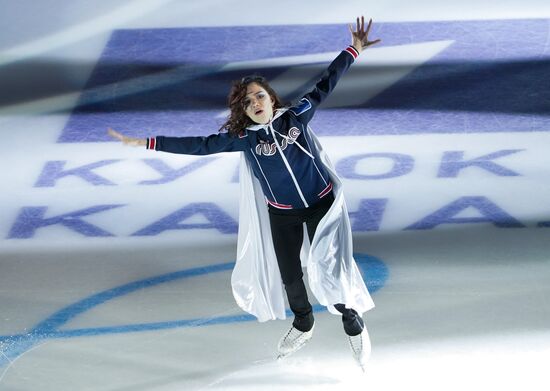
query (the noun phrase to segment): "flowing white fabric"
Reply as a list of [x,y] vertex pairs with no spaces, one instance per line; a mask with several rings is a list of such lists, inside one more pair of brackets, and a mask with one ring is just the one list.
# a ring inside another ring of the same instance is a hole
[[[233,294],[237,303],[243,310],[256,316],[260,322],[275,319],[285,319],[285,293],[277,263],[271,235],[268,212],[260,183],[254,175],[250,163],[241,152],[240,171],[240,189],[238,247],[236,264],[231,277]],[[301,252],[302,264],[307,266],[309,287],[319,303],[327,307],[332,314],[341,315],[332,305],[342,303],[361,314],[373,308],[374,304],[366,287],[353,257],[352,236],[350,223],[342,189],[342,183],[324,150],[313,132],[309,129],[310,134],[318,151],[322,162],[328,171],[332,182],[335,199],[331,207],[319,224],[311,244],[305,233]]]
[[248,161],[241,151],[240,170],[240,189],[238,243],[236,264],[233,270],[231,281],[233,294],[237,303],[243,310],[256,316],[260,322],[272,319],[285,319],[285,313],[284,290],[277,262],[272,240],[268,213],[260,183],[254,175]]

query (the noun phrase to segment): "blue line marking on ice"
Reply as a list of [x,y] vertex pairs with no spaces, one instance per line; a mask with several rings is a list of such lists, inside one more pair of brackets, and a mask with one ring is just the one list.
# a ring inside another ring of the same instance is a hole
[[[252,321],[256,319],[254,316],[247,314],[179,320],[139,324],[135,324],[66,330],[58,330],[73,319],[91,309],[109,301],[126,295],[141,289],[150,288],[162,284],[181,279],[195,277],[212,273],[232,270],[236,263],[230,262],[183,270],[133,282],[98,293],[68,306],[58,311],[38,324],[27,334],[0,336],[0,367],[5,365],[44,340],[51,339],[69,338],[148,331],[167,329],[193,327]],[[367,254],[355,254],[355,259],[371,294],[383,287],[389,275],[387,266],[380,260]],[[321,312],[327,309],[318,304],[313,306],[314,312]],[[291,315],[291,311],[287,309],[287,316]]]

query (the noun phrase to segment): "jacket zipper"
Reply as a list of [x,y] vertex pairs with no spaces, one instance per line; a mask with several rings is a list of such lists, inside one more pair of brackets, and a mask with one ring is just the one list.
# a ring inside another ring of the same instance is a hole
[[271,131],[277,148],[286,167],[293,181],[301,199],[307,209],[309,206],[302,192],[297,180],[294,175],[286,158],[284,155],[282,150],[277,140],[276,135],[273,128],[271,123],[269,123],[268,127],[270,131]]

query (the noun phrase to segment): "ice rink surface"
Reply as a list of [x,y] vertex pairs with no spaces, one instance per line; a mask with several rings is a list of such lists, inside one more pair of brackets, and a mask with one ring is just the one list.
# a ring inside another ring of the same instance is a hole
[[[550,153],[550,4],[546,1],[420,1],[348,2],[318,1],[290,2],[133,0],[92,2],[44,1],[0,1],[0,132],[4,147],[0,160],[0,390],[350,390],[549,390],[547,364],[550,360]],[[363,52],[311,123],[342,178],[354,236],[354,255],[377,307],[364,315],[374,349],[365,375],[355,366],[339,318],[317,305],[315,336],[305,348],[283,361],[276,361],[276,344],[292,320],[258,322],[238,308],[231,293],[230,276],[235,260],[238,220],[238,154],[228,153],[201,157],[165,154],[122,146],[106,137],[107,126],[137,137],[156,135],[206,135],[216,132],[227,114],[224,104],[231,81],[256,71],[266,75],[284,98],[290,101],[308,90],[331,60],[350,42],[346,24],[362,14],[375,20],[371,36],[383,42]]]

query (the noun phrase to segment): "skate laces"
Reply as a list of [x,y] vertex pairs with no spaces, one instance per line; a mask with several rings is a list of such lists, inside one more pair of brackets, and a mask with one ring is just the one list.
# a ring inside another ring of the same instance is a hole
[[294,327],[291,327],[291,328],[288,332],[285,337],[284,336],[285,341],[293,341],[297,340],[302,336],[307,334],[307,332],[303,332],[299,330]]
[[349,336],[349,340],[351,348],[354,354],[358,355],[362,354],[363,350],[363,339],[361,334],[354,336]]

